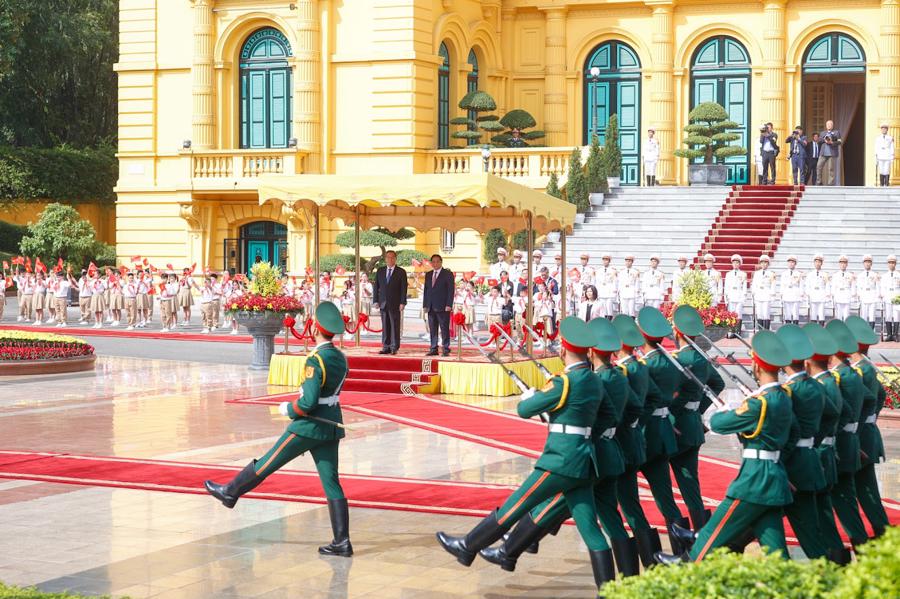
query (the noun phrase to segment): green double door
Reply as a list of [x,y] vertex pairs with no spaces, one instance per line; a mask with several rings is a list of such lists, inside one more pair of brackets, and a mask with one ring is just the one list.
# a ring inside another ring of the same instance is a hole
[[606,127],[611,115],[617,114],[619,123],[619,141],[622,157],[621,183],[627,185],[639,184],[641,170],[640,161],[640,81],[612,80],[600,80],[588,82],[588,129],[585,136],[585,143],[589,144],[593,135],[598,137],[601,146],[606,144]]
[[729,114],[729,118],[737,123],[740,127],[732,132],[739,134],[742,138],[732,143],[748,149],[748,153],[742,156],[734,156],[726,159],[725,163],[728,167],[728,175],[727,184],[745,184],[749,182],[750,172],[750,156],[754,154],[756,140],[749,139],[749,116],[750,112],[749,77],[739,75],[731,77],[726,77],[695,79],[694,84],[694,105],[705,102],[716,102],[723,106]]

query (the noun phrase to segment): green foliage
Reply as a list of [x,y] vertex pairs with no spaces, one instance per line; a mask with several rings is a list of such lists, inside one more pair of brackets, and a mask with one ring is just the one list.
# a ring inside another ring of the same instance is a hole
[[71,147],[62,147],[49,149],[0,147],[0,203],[9,205],[24,201],[63,201],[69,203],[89,202],[112,203],[116,200],[113,188],[118,178],[118,163],[112,147],[106,146],[98,149],[75,149]]
[[320,256],[319,263],[320,272],[333,272],[340,266],[349,271],[353,270],[354,255],[348,254],[332,254],[328,255]]
[[607,177],[619,177],[622,169],[622,157],[619,142],[619,135],[618,118],[616,114],[612,114],[608,121],[605,133],[605,144],[601,153],[601,157],[602,169]]
[[897,595],[900,583],[900,528],[890,526],[882,537],[859,547],[858,559],[844,569],[841,580],[831,593],[828,599],[882,599]]
[[490,262],[495,261],[497,249],[501,247],[506,247],[507,243],[506,235],[502,229],[490,229],[484,237],[482,245],[483,256],[486,261]]
[[512,110],[502,117],[500,121],[503,126],[509,129],[517,128],[521,130],[528,129],[536,126],[536,122],[533,116],[527,111],[519,109]]
[[699,310],[711,307],[713,298],[708,286],[706,277],[700,270],[690,270],[678,277],[682,292],[679,302],[683,304],[689,305]]
[[[10,586],[0,583],[0,599],[88,599],[85,595],[73,594],[66,592],[44,592],[32,587],[25,588]],[[108,595],[101,596],[93,596],[89,599],[108,599]]]
[[40,257],[46,262],[60,258],[78,268],[85,266],[97,257],[96,252],[102,249],[98,247],[93,226],[87,221],[82,219],[76,210],[71,206],[55,203],[47,206],[36,223],[30,223],[27,228],[28,232],[20,243],[20,254],[32,257]]
[[688,148],[675,150],[673,155],[693,161],[700,158],[704,159],[704,164],[713,164],[717,159],[721,161],[728,157],[747,154],[747,150],[743,147],[731,145],[733,141],[740,139],[739,135],[730,131],[739,125],[731,120],[725,108],[714,102],[705,102],[696,106],[689,114],[689,124],[683,128],[687,135],[683,141]]
[[568,202],[575,205],[578,212],[585,212],[590,208],[588,193],[589,195],[587,180],[581,160],[581,152],[579,148],[575,148],[571,153],[568,166],[568,179],[565,188],[565,194]]
[[99,241],[95,241],[92,250],[93,260],[98,267],[108,266],[113,267],[117,264],[117,256],[115,246]]
[[458,117],[451,120],[451,124],[467,126],[465,130],[454,132],[451,136],[456,139],[465,139],[469,143],[477,143],[484,134],[479,130],[491,132],[496,130],[496,115],[484,114],[496,110],[496,103],[490,94],[480,90],[476,90],[466,94],[458,104],[459,108],[476,113],[476,119],[471,119],[464,117]]
[[4,221],[0,221],[0,251],[10,252],[16,254],[19,250],[19,245],[22,239],[27,234],[27,227],[10,223]]
[[[405,228],[392,232],[382,227],[366,231],[360,231],[360,247],[376,247],[380,248],[380,253],[366,259],[362,264],[363,273],[370,273],[384,262],[384,257],[388,248],[396,247],[399,241],[415,237],[415,231]],[[352,229],[338,234],[335,239],[335,243],[342,247],[355,248],[355,233]],[[400,259],[401,251],[398,255],[398,264]]]
[[[397,259],[397,263],[401,266],[406,267],[411,266],[413,258],[420,261],[430,258],[425,253],[414,249],[403,249],[398,252]],[[384,264],[379,264],[380,266]]]
[[[513,233],[511,240],[511,249],[513,250],[517,249],[525,252],[528,248],[527,242],[528,238],[526,230],[521,230]],[[536,235],[534,231],[532,231],[532,246],[533,248],[536,241]]]
[[282,287],[281,279],[282,273],[281,268],[268,262],[258,262],[253,265],[250,270],[250,280],[249,291],[251,293],[265,297],[272,297],[280,295]]
[[[533,116],[527,111],[520,109],[515,109],[510,111],[499,120],[500,124],[505,128],[504,132],[492,137],[492,141],[499,145],[509,147],[527,147],[533,145],[527,142],[542,139],[546,136],[543,131],[538,130],[526,131],[536,126],[536,122]],[[520,132],[520,137],[518,141],[513,138],[512,133],[513,129],[518,129]]]
[[563,196],[562,192],[559,187],[558,182],[558,178],[557,173],[553,172],[550,177],[545,192],[549,196],[561,199]]
[[591,139],[590,152],[586,164],[587,171],[586,182],[587,188],[589,193],[603,193],[608,189],[607,178],[608,172],[606,171],[603,158],[604,152],[600,146],[598,136],[593,135]]
[[755,556],[733,553],[721,548],[700,562],[668,567],[658,567],[645,571],[639,576],[625,578],[603,585],[603,595],[608,599],[721,599],[738,597],[744,599],[831,599],[830,591],[840,579],[840,572],[836,566],[824,560],[804,562],[783,559],[776,554]]

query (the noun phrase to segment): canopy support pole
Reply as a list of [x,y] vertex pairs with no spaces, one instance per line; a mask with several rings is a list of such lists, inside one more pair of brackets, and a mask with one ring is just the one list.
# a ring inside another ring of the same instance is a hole
[[563,228],[560,233],[561,253],[561,266],[562,270],[561,274],[560,301],[560,322],[567,317],[567,290],[568,274],[566,248],[567,248],[566,235],[565,229]]
[[356,347],[360,347],[360,329],[361,301],[361,282],[362,276],[360,264],[360,207],[358,203],[355,208],[356,216],[356,220],[354,229],[355,233],[355,253],[354,270],[356,277],[354,288],[355,290],[355,314],[357,317],[357,328],[355,334],[355,343]]
[[[526,324],[533,327],[533,316],[534,312],[533,297],[533,235],[533,222],[531,213],[527,213],[527,219],[526,239],[527,263],[526,288],[527,286],[527,304],[525,318]],[[532,354],[533,348],[533,340],[531,335],[526,335],[528,352]]]
[[[319,259],[320,251],[320,209],[317,204],[315,211],[314,238],[314,259],[315,279],[314,284],[315,288],[315,292],[314,296],[315,300],[315,307],[318,307],[321,300],[320,277],[320,263]],[[314,315],[309,315],[310,319]]]

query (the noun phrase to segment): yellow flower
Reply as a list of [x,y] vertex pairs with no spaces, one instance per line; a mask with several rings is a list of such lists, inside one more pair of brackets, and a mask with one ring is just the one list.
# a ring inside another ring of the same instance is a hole
[[271,303],[268,303],[267,306],[267,308],[271,310],[272,308],[273,310],[273,307]]

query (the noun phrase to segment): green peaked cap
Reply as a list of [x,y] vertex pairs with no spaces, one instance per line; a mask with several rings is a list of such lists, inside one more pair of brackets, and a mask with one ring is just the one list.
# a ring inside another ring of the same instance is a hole
[[595,318],[588,323],[589,328],[594,337],[594,348],[600,351],[609,352],[614,352],[619,350],[623,344],[614,324],[605,318]]
[[623,314],[619,314],[611,321],[616,329],[623,344],[632,347],[640,347],[644,342],[644,338],[632,317]]
[[859,344],[872,345],[878,343],[879,339],[878,335],[872,329],[864,319],[856,315],[852,315],[846,319],[845,324],[850,330],[856,340]]
[[331,302],[322,302],[317,307],[315,313],[315,320],[321,328],[330,333],[336,335],[343,333],[345,330],[345,325],[342,315],[336,306]]
[[637,319],[637,324],[641,332],[647,337],[660,339],[672,334],[672,328],[669,322],[657,308],[646,306],[639,311]]
[[687,305],[681,305],[675,311],[673,317],[673,322],[676,329],[684,335],[692,337],[698,336],[706,330],[699,312],[694,307]]
[[813,345],[809,338],[800,327],[792,324],[788,324],[781,327],[777,330],[776,335],[784,344],[788,350],[793,362],[803,361],[811,357],[816,353]]
[[838,351],[846,354],[850,354],[858,351],[858,343],[850,330],[844,322],[839,320],[831,320],[826,325],[826,329],[834,338],[838,345]]
[[791,355],[784,343],[778,337],[775,333],[767,330],[763,330],[755,334],[752,339],[752,344],[753,352],[764,362],[770,365],[781,368],[788,365],[792,362]]
[[815,354],[823,356],[830,356],[836,354],[839,348],[836,340],[826,329],[817,323],[808,323],[802,329],[812,343]]
[[562,320],[560,327],[560,333],[564,341],[573,346],[581,348],[585,351],[595,345],[595,336],[586,322],[575,316],[569,316]]

